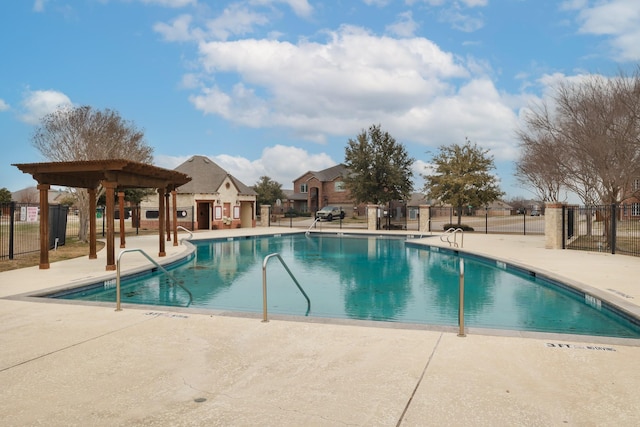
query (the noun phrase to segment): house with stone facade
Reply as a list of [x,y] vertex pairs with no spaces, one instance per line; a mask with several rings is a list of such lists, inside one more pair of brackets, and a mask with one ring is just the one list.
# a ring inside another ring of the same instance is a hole
[[[232,228],[247,228],[256,226],[257,193],[207,157],[195,155],[174,169],[191,177],[191,181],[177,189],[176,201],[178,224],[188,229],[205,230]],[[158,210],[158,195],[153,195],[141,203],[141,226],[145,228],[157,228]]]

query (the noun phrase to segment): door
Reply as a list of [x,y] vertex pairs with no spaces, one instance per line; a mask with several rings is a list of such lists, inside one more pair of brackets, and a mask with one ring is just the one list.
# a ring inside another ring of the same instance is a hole
[[210,202],[198,202],[197,207],[197,229],[202,230],[206,230],[210,229],[211,220],[210,219]]

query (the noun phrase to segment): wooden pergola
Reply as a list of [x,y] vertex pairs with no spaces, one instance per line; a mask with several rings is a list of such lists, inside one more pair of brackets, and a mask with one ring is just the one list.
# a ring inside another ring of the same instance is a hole
[[107,226],[106,242],[107,248],[107,259],[106,270],[116,270],[114,239],[115,195],[118,189],[120,212],[120,247],[125,247],[124,230],[124,188],[155,188],[159,195],[159,256],[165,256],[165,225],[168,239],[170,240],[169,199],[171,193],[173,201],[173,223],[174,245],[177,245],[177,228],[176,189],[190,181],[192,178],[180,172],[122,159],[104,160],[37,163],[13,164],[23,172],[31,174],[38,183],[37,187],[40,193],[40,269],[48,269],[50,265],[48,256],[49,248],[48,192],[51,185],[56,185],[87,189],[89,196],[89,221],[90,259],[96,259],[96,216],[97,190],[101,184],[106,190],[106,210],[105,215]]

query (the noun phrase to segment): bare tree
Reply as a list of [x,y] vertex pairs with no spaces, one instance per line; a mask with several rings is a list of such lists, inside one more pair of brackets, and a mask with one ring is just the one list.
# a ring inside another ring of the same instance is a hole
[[[44,117],[33,135],[32,142],[33,146],[49,161],[76,161],[118,159],[125,159],[145,163],[151,163],[153,150],[145,141],[143,131],[137,129],[133,122],[123,120],[116,111],[108,109],[101,111],[88,106],[60,109]],[[84,189],[75,189],[79,213],[80,226],[78,238],[82,241],[86,241],[89,221],[89,205],[88,192]]]
[[526,185],[530,185],[537,197],[536,198],[544,202],[558,202],[563,188],[563,177],[561,170],[560,162],[557,156],[559,151],[555,144],[555,140],[547,135],[534,131],[530,133],[520,132],[519,137],[521,141],[521,155],[519,159],[516,163],[516,172],[518,181]]
[[[550,104],[546,103],[532,109],[525,119],[525,129],[518,133],[523,154],[517,166],[519,170],[529,168],[535,171],[531,179],[524,173],[522,178],[536,187],[538,181],[561,180],[563,186],[575,192],[585,204],[602,203],[617,203],[631,195],[633,179],[640,176],[640,67],[631,77],[621,73],[613,78],[591,75],[577,82],[564,81],[558,85]],[[537,163],[535,167],[527,164],[533,162]]]

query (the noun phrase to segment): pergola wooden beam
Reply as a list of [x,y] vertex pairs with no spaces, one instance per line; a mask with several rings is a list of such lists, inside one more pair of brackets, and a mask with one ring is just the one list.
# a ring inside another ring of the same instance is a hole
[[[159,256],[165,256],[165,244],[164,237],[165,195],[192,180],[189,176],[177,171],[160,168],[155,166],[122,159],[40,163],[13,164],[23,172],[31,174],[38,183],[40,194],[40,269],[49,269],[48,250],[49,235],[48,212],[48,191],[51,185],[56,185],[88,189],[90,210],[90,259],[97,259],[96,250],[95,216],[96,212],[96,190],[101,183],[106,188],[107,254],[106,270],[115,270],[114,228],[115,212],[115,191],[130,188],[154,188],[158,190],[160,219],[159,223]],[[121,226],[121,247],[125,244]],[[122,219],[124,214],[122,208],[120,214]],[[177,235],[176,229],[173,236]]]

